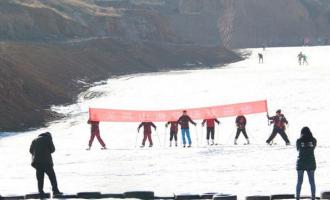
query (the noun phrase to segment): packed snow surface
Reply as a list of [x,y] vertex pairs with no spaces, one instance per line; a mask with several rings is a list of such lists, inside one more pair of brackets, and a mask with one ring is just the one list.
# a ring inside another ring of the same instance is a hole
[[[118,193],[135,190],[152,190],[157,195],[171,195],[175,193],[196,193],[215,192],[236,194],[242,199],[248,195],[269,195],[279,193],[295,193],[296,173],[295,166],[297,155],[294,145],[286,147],[279,135],[275,138],[276,145],[268,146],[264,143],[273,128],[267,125],[266,113],[247,115],[247,129],[252,145],[244,145],[245,139],[241,134],[238,145],[233,145],[235,133],[234,117],[220,119],[221,125],[216,128],[216,142],[220,144],[216,146],[206,146],[205,127],[201,127],[199,120],[197,128],[191,126],[193,148],[169,147],[169,134],[163,123],[156,123],[158,131],[153,133],[154,147],[139,148],[142,138],[142,131],[137,135],[137,123],[101,123],[100,127],[102,136],[109,149],[102,151],[96,139],[91,150],[86,151],[91,129],[87,123],[89,107],[143,110],[178,109],[228,104],[267,99],[270,116],[280,108],[289,121],[288,133],[291,143],[294,144],[303,126],[309,126],[318,141],[318,145],[315,151],[317,163],[316,177],[317,193],[330,188],[329,169],[330,140],[329,133],[330,95],[330,67],[328,59],[330,47],[293,47],[289,48],[247,49],[243,51],[252,53],[246,60],[221,67],[203,70],[183,71],[131,75],[108,80],[107,84],[94,87],[80,95],[78,103],[73,105],[52,108],[57,111],[66,114],[67,118],[52,123],[46,128],[26,133],[15,133],[0,137],[0,195],[23,194],[37,191],[35,171],[30,165],[31,156],[28,151],[31,141],[39,134],[45,131],[51,131],[56,148],[53,157],[60,190],[66,193],[74,193],[82,191],[97,191],[109,193]],[[296,55],[301,51],[308,56],[309,65],[299,66]],[[301,194],[310,195],[308,180],[306,177]],[[260,52],[264,54],[264,63],[259,65],[257,55]],[[45,180],[45,190],[50,191],[49,181]],[[179,142],[181,142],[181,136],[179,131]]]

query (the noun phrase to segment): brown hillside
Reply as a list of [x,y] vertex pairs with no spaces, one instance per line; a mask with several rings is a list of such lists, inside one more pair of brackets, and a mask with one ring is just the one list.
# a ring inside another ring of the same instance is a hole
[[54,119],[55,115],[48,110],[50,105],[57,104],[63,104],[73,102],[76,98],[77,94],[85,87],[80,80],[87,83],[92,83],[95,81],[105,79],[112,75],[117,75],[165,70],[184,67],[188,63],[193,63],[197,67],[201,67],[199,63],[203,63],[207,66],[211,66],[215,64],[232,62],[239,59],[238,55],[219,47],[178,46],[172,45],[161,45],[154,43],[125,43],[114,40],[108,39],[106,40],[94,40],[83,42],[62,44],[3,42],[1,44],[0,61],[0,87],[1,91],[0,98],[1,105],[0,108],[1,113],[0,126],[2,131],[17,130],[38,126],[46,122],[50,119]]

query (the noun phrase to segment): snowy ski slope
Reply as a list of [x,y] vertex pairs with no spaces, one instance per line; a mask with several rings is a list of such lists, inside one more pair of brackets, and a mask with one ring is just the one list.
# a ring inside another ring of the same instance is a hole
[[[247,116],[247,129],[252,145],[243,145],[244,139],[242,135],[237,146],[233,145],[235,128],[233,118],[220,118],[221,124],[216,130],[218,146],[206,146],[205,131],[199,123],[197,128],[191,127],[193,148],[168,147],[168,135],[163,123],[157,123],[157,133],[153,133],[154,147],[141,149],[137,146],[141,144],[142,133],[137,134],[137,123],[100,123],[101,135],[110,150],[100,150],[100,144],[95,140],[91,151],[85,151],[89,138],[89,127],[86,123],[88,116],[88,107],[97,107],[127,109],[169,109],[199,107],[243,102],[267,99],[270,116],[280,107],[289,121],[288,134],[293,145],[303,126],[309,126],[319,143],[315,153],[318,167],[316,172],[317,194],[322,190],[330,189],[329,166],[330,141],[327,117],[330,113],[330,67],[329,63],[330,47],[293,47],[288,48],[249,49],[243,51],[251,51],[251,56],[246,60],[223,67],[206,70],[182,71],[133,75],[108,80],[106,85],[96,86],[81,94],[78,104],[62,107],[54,107],[54,110],[67,114],[67,118],[50,124],[48,128],[38,130],[27,133],[17,133],[0,138],[0,195],[13,194],[23,194],[37,191],[34,169],[30,165],[29,146],[33,138],[43,131],[51,131],[57,151],[53,155],[60,190],[69,193],[75,193],[80,191],[123,192],[133,190],[153,190],[158,195],[171,195],[175,192],[182,193],[193,193],[216,192],[237,194],[241,198],[247,195],[285,193],[294,193],[296,181],[295,165],[297,154],[294,146],[286,146],[278,135],[275,140],[278,145],[268,146],[264,143],[272,129],[267,124],[266,113]],[[309,66],[298,66],[297,54],[301,51],[308,55]],[[308,195],[310,192],[306,177],[301,194]],[[264,53],[264,64],[258,64],[257,52]],[[49,181],[45,180],[45,190],[50,191]],[[91,96],[99,96],[95,98],[87,99]]]

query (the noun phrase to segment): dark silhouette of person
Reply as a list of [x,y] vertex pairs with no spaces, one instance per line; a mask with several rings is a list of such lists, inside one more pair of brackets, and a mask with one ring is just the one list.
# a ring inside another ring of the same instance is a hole
[[263,63],[263,54],[262,53],[258,53],[259,63]]
[[300,199],[301,185],[302,187],[304,172],[306,171],[308,176],[311,190],[311,194],[312,200],[315,200],[315,190],[316,192],[315,180],[314,176],[316,168],[316,163],[315,159],[314,150],[317,144],[317,141],[313,136],[309,128],[307,127],[303,127],[301,131],[301,135],[300,137],[296,142],[296,147],[298,152],[299,152],[297,160],[296,168],[298,177],[297,181],[296,192],[296,199],[298,200]]
[[172,145],[172,141],[174,137],[175,142],[175,146],[177,146],[177,140],[178,126],[178,122],[176,121],[170,121],[168,122],[167,122],[165,126],[168,127],[168,125],[172,125],[170,127],[170,148]]
[[106,145],[102,139],[100,135],[99,125],[99,121],[94,121],[88,120],[88,122],[87,123],[91,125],[91,134],[88,146],[90,146],[85,150],[90,150],[95,137],[97,138],[102,147],[101,149],[106,149]]
[[45,132],[45,133],[40,134],[37,138],[33,140],[30,146],[30,150],[29,150],[32,156],[32,161],[31,165],[36,169],[36,176],[38,183],[38,190],[40,195],[44,194],[43,188],[44,184],[44,174],[46,173],[49,178],[50,181],[52,186],[53,195],[57,195],[62,194],[59,190],[58,188],[57,181],[55,173],[53,166],[53,162],[51,154],[55,151],[55,147],[53,143],[51,134],[49,132]]
[[141,147],[144,147],[145,145],[146,139],[148,139],[149,143],[149,147],[152,147],[153,145],[153,143],[151,135],[152,131],[151,132],[151,127],[153,127],[156,131],[156,127],[154,123],[150,122],[142,122],[138,127],[138,133],[140,129],[143,125],[144,131],[144,136],[143,138]]
[[208,146],[210,144],[209,141],[211,135],[212,142],[211,140],[211,145],[214,145],[214,141],[215,127],[215,121],[219,126],[220,122],[215,118],[211,119],[204,119],[202,123],[202,125],[203,127],[206,122],[206,130],[207,134],[206,137]]
[[273,130],[270,136],[266,141],[266,143],[271,144],[271,142],[275,137],[277,134],[278,133],[280,134],[283,139],[286,143],[286,145],[290,145],[290,142],[286,133],[285,134],[286,125],[288,122],[284,115],[282,114],[280,109],[276,111],[276,115],[271,117],[270,118],[267,113],[267,116],[268,120],[271,120],[271,124],[274,123]]

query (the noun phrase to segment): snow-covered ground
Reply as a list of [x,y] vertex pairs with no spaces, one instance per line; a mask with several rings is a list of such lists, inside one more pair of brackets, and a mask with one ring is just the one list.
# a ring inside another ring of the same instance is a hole
[[[107,85],[97,86],[81,94],[79,103],[70,106],[53,108],[67,114],[68,118],[54,122],[47,128],[27,133],[16,134],[0,138],[0,195],[34,193],[37,189],[34,170],[30,165],[29,146],[33,138],[43,131],[51,131],[57,151],[53,155],[60,189],[67,193],[75,193],[81,191],[99,191],[109,193],[117,193],[134,190],[153,190],[158,195],[170,195],[174,193],[193,193],[218,192],[236,194],[241,198],[247,195],[285,193],[294,193],[296,181],[295,165],[297,154],[294,146],[286,146],[280,137],[275,138],[277,145],[268,146],[264,143],[272,129],[267,125],[266,114],[247,115],[248,124],[247,129],[252,145],[243,145],[244,141],[243,136],[240,137],[240,145],[233,145],[235,127],[233,118],[220,118],[221,124],[216,130],[218,146],[208,147],[205,143],[205,131],[199,124],[197,128],[191,127],[193,148],[168,147],[169,134],[165,132],[164,123],[157,123],[158,129],[153,135],[154,147],[141,149],[135,146],[141,142],[142,133],[137,135],[137,123],[100,123],[101,134],[110,150],[100,151],[100,146],[95,139],[91,152],[85,150],[90,136],[89,127],[86,123],[88,116],[88,107],[96,107],[146,110],[175,109],[219,105],[267,99],[270,115],[274,114],[280,107],[289,121],[288,135],[293,145],[303,126],[309,126],[319,143],[315,153],[318,167],[316,173],[317,193],[330,188],[329,169],[330,163],[329,159],[330,149],[329,122],[327,118],[330,112],[330,66],[327,58],[330,54],[330,47],[294,47],[290,48],[269,48],[265,51],[258,49],[249,49],[252,53],[249,59],[223,67],[206,70],[182,71],[133,75],[108,80]],[[297,62],[297,54],[301,51],[307,54],[309,65],[299,66]],[[310,192],[306,177],[302,192],[307,196]],[[264,64],[258,64],[257,52],[264,53]],[[45,191],[50,190],[49,180],[45,180]],[[99,96],[90,100],[90,96]]]

